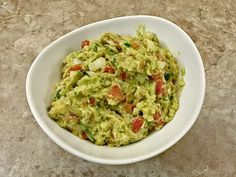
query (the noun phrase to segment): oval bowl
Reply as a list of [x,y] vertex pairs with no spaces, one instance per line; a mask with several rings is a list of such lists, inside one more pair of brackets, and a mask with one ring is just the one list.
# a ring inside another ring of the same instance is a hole
[[[140,16],[132,16],[120,17],[97,22],[81,27],[59,38],[46,47],[35,59],[29,70],[26,81],[26,94],[29,106],[35,119],[47,135],[57,144],[65,150],[83,159],[94,162],[104,164],[126,164],[141,161],[150,158],[159,154],[171,147],[187,133],[196,120],[203,104],[205,93],[205,76],[204,69],[201,57],[195,45],[188,35],[179,27],[173,23],[165,19],[159,17],[139,15]],[[144,139],[136,143],[120,147],[98,146],[75,136],[60,127],[52,120],[47,116],[47,106],[49,105],[53,86],[60,80],[60,71],[62,59],[69,53],[80,48],[81,41],[85,39],[96,39],[104,32],[113,32],[124,35],[133,35],[139,24],[145,25],[148,30],[157,34],[161,43],[169,48],[181,64],[185,67],[186,71],[184,78],[186,84],[182,92],[180,99],[180,107],[173,120],[163,127],[160,131],[153,133]]]

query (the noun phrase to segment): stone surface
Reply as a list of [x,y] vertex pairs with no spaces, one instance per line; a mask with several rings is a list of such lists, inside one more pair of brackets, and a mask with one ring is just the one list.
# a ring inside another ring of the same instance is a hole
[[[221,1],[205,0],[199,1],[188,0],[178,1],[172,0],[162,1],[158,0],[140,1],[131,0],[127,1],[93,0],[84,1],[80,0],[44,0],[40,1],[28,0],[0,0],[0,177],[23,177],[27,176],[64,177],[82,176],[93,177],[152,177],[156,176],[163,177],[236,177],[236,171],[236,63],[236,0]],[[203,108],[196,123],[186,136],[170,149],[160,155],[148,160],[131,165],[113,166],[100,165],[85,161],[66,152],[54,143],[49,138],[39,127],[35,121],[28,107],[25,95],[25,82],[28,69],[39,52],[51,42],[64,34],[81,26],[96,21],[114,17],[136,14],[146,14],[163,17],[174,22],[186,31],[195,42],[202,56],[205,67],[207,84],[206,96]]]

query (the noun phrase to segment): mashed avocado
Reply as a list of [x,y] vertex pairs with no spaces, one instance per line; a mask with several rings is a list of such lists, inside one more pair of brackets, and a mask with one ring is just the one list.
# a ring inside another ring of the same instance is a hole
[[82,49],[71,53],[64,59],[62,69],[62,80],[57,84],[53,93],[52,100],[48,113],[51,118],[56,121],[58,125],[66,129],[82,139],[87,139],[98,145],[120,146],[135,142],[144,138],[153,131],[161,129],[167,123],[172,120],[179,107],[179,98],[184,82],[182,76],[185,70],[180,68],[176,60],[168,49],[161,47],[157,36],[153,33],[145,30],[145,26],[140,26],[137,31],[135,36],[126,36],[108,32],[103,34],[98,40],[86,40],[82,42]]

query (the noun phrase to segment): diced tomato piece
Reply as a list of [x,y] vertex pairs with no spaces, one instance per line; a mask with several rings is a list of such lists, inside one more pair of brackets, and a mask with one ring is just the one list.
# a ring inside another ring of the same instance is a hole
[[150,79],[156,82],[156,94],[160,96],[162,96],[164,93],[164,86],[163,88],[164,84],[162,78],[160,74],[155,74],[157,75],[152,75],[151,74]]
[[113,98],[118,100],[122,100],[125,99],[125,98],[120,87],[117,85],[113,85],[110,91],[109,95]]
[[91,105],[95,105],[96,101],[95,98],[89,98],[89,102]]
[[144,121],[143,117],[139,116],[133,120],[132,125],[132,130],[135,134],[136,133],[139,131],[142,126],[144,122]]
[[157,125],[161,125],[165,123],[163,119],[162,120],[161,116],[159,112],[157,112],[153,115],[154,121]]
[[71,67],[70,70],[71,71],[78,71],[82,69],[82,66],[80,65],[75,65]]
[[104,71],[106,73],[114,74],[115,73],[114,69],[110,66],[105,66]]
[[123,80],[123,81],[127,79],[128,78],[128,74],[125,72],[121,72],[120,75],[121,80]]
[[87,134],[83,131],[82,130],[81,137],[81,138],[85,140],[89,138],[88,137]]
[[135,108],[135,105],[134,105],[130,103],[125,103],[123,107],[126,112],[128,113],[132,113],[134,108]]
[[83,40],[85,41],[82,41],[81,47],[84,48],[84,47],[89,45],[90,43],[91,42],[87,40]]
[[160,74],[155,74],[157,75],[152,75],[151,74],[150,79],[156,82],[156,94],[160,96],[162,96],[164,93],[164,86],[163,88],[164,84],[162,78]]
[[161,117],[160,113],[158,112],[157,112],[153,115],[154,121],[159,121],[159,120]]
[[164,94],[163,81],[162,79],[158,79],[157,81],[156,79],[156,94],[162,96]]
[[133,47],[131,48],[138,49],[139,48],[139,44],[136,42],[132,42],[131,46]]

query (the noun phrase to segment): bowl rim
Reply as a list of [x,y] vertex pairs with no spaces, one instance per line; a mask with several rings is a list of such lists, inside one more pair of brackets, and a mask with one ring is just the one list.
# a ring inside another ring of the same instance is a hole
[[[143,15],[134,15],[130,16],[123,16],[99,21],[89,24],[80,27],[62,36],[55,40],[42,50],[35,59],[31,65],[26,78],[26,95],[29,107],[36,121],[46,134],[58,145],[63,149],[78,157],[79,157],[85,160],[97,163],[111,165],[117,165],[128,164],[137,162],[145,160],[153,157],[163,152],[178,142],[190,129],[193,125],[197,119],[202,107],[204,101],[205,95],[206,84],[204,67],[203,64],[202,59],[198,50],[196,46],[192,40],[187,33],[174,23],[166,19],[159,17],[155,16]],[[95,157],[84,153],[74,149],[61,140],[52,130],[48,129],[45,123],[41,119],[36,109],[32,104],[33,101],[31,97],[31,92],[30,82],[32,77],[32,73],[42,55],[54,45],[58,42],[64,39],[64,37],[72,35],[79,30],[87,28],[101,23],[105,23],[123,19],[134,19],[137,18],[150,18],[161,21],[173,26],[183,34],[188,41],[192,43],[192,46],[197,55],[197,58],[199,58],[200,69],[201,79],[202,79],[201,90],[202,90],[200,99],[194,114],[191,120],[180,133],[176,136],[168,143],[161,148],[147,154],[136,157],[129,158],[123,159],[107,159],[99,157]]]

